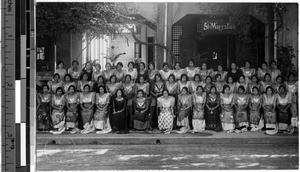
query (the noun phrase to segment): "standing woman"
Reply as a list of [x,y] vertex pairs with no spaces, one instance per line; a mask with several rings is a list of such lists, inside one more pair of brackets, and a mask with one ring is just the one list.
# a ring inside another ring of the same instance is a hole
[[75,81],[73,82],[77,82],[80,78],[80,74],[81,72],[79,68],[78,69],[79,64],[77,60],[75,60],[72,62],[72,66],[68,69],[68,73],[73,77],[71,78]]
[[101,66],[98,62],[95,66],[95,70],[92,74],[92,81],[97,82],[98,78],[98,77],[102,75]]
[[235,107],[236,111],[235,116],[236,128],[235,132],[238,133],[242,133],[247,131],[247,127],[249,127],[249,123],[248,119],[247,110],[249,100],[249,96],[248,95],[245,91],[246,91],[244,86],[242,85],[240,85],[237,90],[236,96],[235,99]]
[[60,81],[60,75],[57,73],[56,72],[53,76],[53,81],[48,81],[48,85],[50,89],[50,93],[54,94],[58,87],[62,87],[62,81]]
[[205,130],[205,117],[204,112],[206,100],[206,93],[204,92],[204,88],[200,85],[198,86],[197,87],[196,92],[194,92],[192,96],[193,108],[193,115],[192,119],[193,131],[191,132],[201,132]]
[[115,94],[117,90],[117,89],[121,89],[122,87],[121,83],[117,83],[116,80],[117,80],[115,75],[112,75],[110,78],[110,82],[106,84],[106,88],[107,92],[111,94],[111,95],[115,95]]
[[237,67],[235,63],[233,63],[232,62],[231,67],[228,72],[227,77],[231,76],[233,80],[233,82],[237,82],[239,78],[240,74],[241,76],[241,72],[238,68],[237,70]]
[[292,129],[293,131],[295,126],[296,127],[298,128],[299,117],[298,110],[298,81],[295,80],[295,75],[294,73],[290,73],[288,76],[288,81],[285,82],[286,87],[288,92],[290,93],[292,98],[291,107],[291,114],[292,112],[291,123]]
[[222,75],[221,76],[221,80],[222,82],[226,82],[227,75],[227,71],[223,71],[223,67],[220,65],[218,65],[217,71],[213,72],[213,76],[217,75],[218,74]]
[[162,67],[163,67],[159,72],[162,77],[163,82],[166,82],[171,74],[173,74],[173,70],[170,70],[169,68],[169,64],[166,62],[164,62]]
[[276,61],[272,61],[270,65],[271,65],[270,69],[271,69],[270,73],[271,71],[271,82],[274,83],[277,77],[277,76],[281,75],[281,71],[278,69],[277,68],[277,62]]
[[255,70],[256,69],[252,68],[251,69],[250,62],[246,61],[245,63],[245,67],[242,67],[241,70],[242,73],[245,77],[247,83],[251,82],[251,76],[255,75]]
[[52,95],[52,113],[51,115],[52,123],[54,130],[50,131],[50,133],[56,134],[60,134],[65,131],[65,97],[63,94],[63,89],[62,87],[58,87],[55,93],[57,94]]
[[127,74],[130,75],[133,81],[136,82],[137,76],[138,78],[138,73],[136,69],[134,67],[134,62],[130,61],[129,63],[128,61],[128,68],[126,72],[125,73],[126,76]]
[[221,117],[222,129],[228,133],[233,133],[235,128],[234,117],[234,108],[233,110],[234,102],[234,93],[230,92],[230,88],[228,85],[224,85],[223,90],[223,94],[220,94],[221,104],[222,111],[221,112]]
[[91,89],[89,84],[85,84],[87,85],[84,85],[84,90],[80,95],[80,101],[81,113],[81,117],[83,125],[83,130],[80,132],[83,134],[87,134],[94,131],[95,130],[93,121],[94,111],[95,97],[95,93],[90,91],[92,90]]
[[[244,75],[241,75],[238,80],[238,82],[236,82],[236,88],[235,89],[237,93],[238,91],[238,89],[241,85],[242,86],[246,89],[248,88],[248,83],[247,83]],[[245,90],[245,92],[246,94],[248,90]]]
[[121,68],[123,68],[123,64],[120,62],[118,62],[117,65],[117,69],[115,70],[115,74],[114,74],[116,77],[117,82],[121,83],[121,81],[122,83],[125,75],[125,71]]
[[49,87],[48,85],[44,85],[43,88],[43,92],[37,94],[37,130],[40,131],[47,131],[51,129],[51,123],[50,112],[52,97],[50,93],[49,92]]
[[115,70],[111,69],[111,65],[108,61],[105,66],[106,70],[102,70],[104,71],[102,72],[105,79],[105,81],[106,83],[110,81],[111,76],[114,75],[114,71]]
[[268,66],[267,62],[263,62],[261,68],[258,68],[257,70],[257,74],[258,78],[260,81],[264,80],[264,78],[265,74],[270,73],[271,73],[268,67]]
[[198,67],[194,67],[194,60],[190,60],[189,62],[189,66],[185,68],[186,72],[187,75],[189,80],[192,80],[194,78],[195,74],[197,74],[198,73],[200,69]]
[[180,134],[185,133],[191,128],[192,128],[192,118],[191,114],[192,108],[192,96],[193,95],[189,94],[188,89],[187,87],[183,87],[178,97],[178,113],[177,126],[181,126],[180,131],[176,132]]
[[249,122],[251,129],[250,131],[261,131],[264,126],[264,121],[261,114],[262,100],[262,98],[260,94],[259,93],[259,87],[254,86],[252,89],[250,97],[249,107],[250,117],[250,121]]
[[83,92],[84,91],[84,87],[87,83],[90,87],[91,89],[93,86],[93,82],[92,81],[88,81],[88,74],[87,73],[83,73],[82,76],[82,80],[78,81],[77,88],[77,89],[79,92]]
[[274,82],[272,86],[274,90],[277,94],[279,91],[279,87],[284,84],[283,79],[281,75],[277,76],[275,84]]
[[222,93],[223,92],[223,88],[224,84],[221,79],[222,79],[220,74],[218,74],[215,76],[215,80],[214,85],[216,86],[217,92],[218,93]]
[[169,95],[170,95],[174,97],[176,99],[178,92],[178,82],[175,82],[175,76],[172,74],[171,74],[168,79],[168,80],[165,84],[167,91],[168,89]]
[[62,86],[64,90],[65,93],[67,93],[70,86],[72,85],[76,86],[76,83],[72,81],[71,75],[70,74],[66,74],[64,77],[64,82],[63,80]]
[[132,118],[131,114],[133,113],[133,103],[132,103],[135,97],[136,91],[137,90],[135,84],[132,80],[130,75],[126,75],[125,78],[125,82],[123,84],[124,94],[126,98],[127,102],[127,106],[128,114],[129,114],[127,120],[127,125],[131,130],[133,127],[133,125],[131,121],[132,121],[131,116]]
[[86,61],[85,66],[82,70],[82,74],[87,74],[88,78],[87,80],[90,81],[92,80],[93,70],[93,68],[91,62],[87,62]]
[[266,88],[270,86],[271,87],[273,85],[271,81],[271,76],[268,72],[267,74],[265,74],[264,79],[265,80],[261,81],[260,80],[261,90],[260,92],[263,93],[261,94],[266,93]]
[[105,80],[104,76],[100,75],[99,77],[98,75],[97,81],[94,83],[93,88],[93,92],[99,93],[99,86],[101,86],[101,85],[105,87],[106,88]]
[[[188,82],[188,76],[186,74],[182,74],[184,75],[181,75],[181,80],[178,81],[178,92],[181,92],[183,87],[187,87],[188,89],[190,88],[190,84],[191,84],[189,80]],[[189,91],[191,90],[187,90]]]
[[262,106],[264,111],[264,118],[266,126],[266,134],[275,134],[278,132],[277,121],[276,110],[275,112],[276,105],[276,101],[277,97],[275,93],[274,95],[274,91],[272,87],[270,86],[269,85],[266,89],[266,93],[264,93],[263,98],[263,102]]
[[206,79],[207,76],[211,76],[213,71],[212,69],[207,69],[207,64],[205,63],[202,64],[202,68],[203,69],[199,70],[199,75],[200,73],[201,79],[202,81]]
[[216,88],[213,84],[210,88],[210,90],[208,94],[207,92],[206,102],[205,119],[206,125],[206,129],[209,130],[214,130],[218,132],[222,130],[220,118],[220,99],[218,94],[216,94]]
[[158,128],[166,134],[170,134],[171,130],[172,132],[173,125],[173,121],[175,117],[174,113],[175,99],[174,97],[168,95],[168,91],[166,90],[163,91],[163,96],[159,97],[157,100],[157,105],[159,109],[160,107],[160,112],[158,118]]
[[149,69],[148,72],[148,76],[149,82],[150,84],[154,83],[155,77],[158,72],[157,68],[156,70],[155,67],[155,66],[153,62],[149,62],[148,69]]
[[176,81],[177,81],[181,79],[181,75],[184,74],[186,74],[186,70],[181,68],[181,66],[179,62],[175,62],[175,69],[173,71],[174,76]]
[[237,93],[235,92],[236,84],[237,83],[233,82],[233,78],[230,76],[228,77],[227,78],[226,86],[227,84],[230,88],[230,92],[233,93]]
[[146,79],[141,75],[140,75],[138,79],[138,81],[135,85],[136,87],[136,91],[139,90],[143,90],[144,93],[146,97],[148,96],[150,92],[149,93],[150,89],[150,84],[144,80]]
[[138,77],[139,76],[143,76],[146,82],[149,82],[148,75],[148,69],[147,71],[146,66],[144,62],[141,62],[139,65]]
[[74,85],[70,85],[65,96],[66,106],[66,129],[68,132],[69,130],[71,134],[75,134],[78,130],[77,125],[78,121],[77,123],[78,115],[80,98],[78,93],[76,93],[76,89]]
[[290,126],[289,128],[291,121],[290,107],[291,105],[291,94],[288,93],[284,85],[282,85],[279,87],[279,91],[277,95],[276,106],[277,104],[277,110],[278,126],[278,130],[284,130],[287,135],[287,133],[291,134],[293,133],[293,129],[292,131]]
[[261,88],[260,90],[261,85],[259,84],[257,75],[252,75],[251,77],[251,81],[248,85],[247,91],[248,89],[247,93],[248,91],[251,95],[253,92],[253,88],[256,87],[258,88],[258,93],[259,95]]
[[150,122],[151,128],[152,128],[156,127],[157,123],[157,119],[158,113],[156,108],[155,107],[157,104],[157,99],[161,96],[163,95],[163,90],[165,89],[165,85],[162,81],[162,78],[160,74],[158,72],[155,77],[155,82],[152,84],[150,92],[152,99],[151,97],[150,112],[151,116],[150,117]]
[[112,100],[112,112],[110,116],[110,119],[112,130],[113,133],[117,131],[117,134],[124,134],[129,133],[128,128],[127,130],[126,113],[126,106],[127,104],[123,90],[119,88],[119,89],[116,90],[115,95]]
[[96,93],[95,100],[95,110],[96,108],[94,115],[94,125],[97,134],[105,134],[110,132],[111,130],[111,128],[108,115],[109,110],[110,97],[111,97],[109,93],[106,93],[105,87],[102,85],[101,85],[97,88],[99,89],[99,93]]
[[203,88],[205,85],[205,83],[199,80],[201,79],[201,78],[199,74],[195,74],[194,79],[194,80],[190,82],[190,89],[189,89],[191,93],[197,92],[196,91],[198,86],[201,85]]
[[137,98],[133,101],[134,113],[129,115],[131,115],[131,117],[132,121],[131,122],[134,130],[145,130],[150,128],[150,119],[149,108],[150,106],[149,99],[146,98],[143,90],[138,90],[137,93]]
[[65,70],[64,67],[64,62],[60,60],[57,62],[58,67],[55,71],[54,73],[58,73],[60,76],[60,80],[61,82],[64,78],[65,74],[67,74],[66,68]]
[[208,94],[210,91],[212,86],[214,86],[215,88],[215,86],[212,82],[212,77],[211,76],[207,76],[205,80],[205,84],[204,91]]

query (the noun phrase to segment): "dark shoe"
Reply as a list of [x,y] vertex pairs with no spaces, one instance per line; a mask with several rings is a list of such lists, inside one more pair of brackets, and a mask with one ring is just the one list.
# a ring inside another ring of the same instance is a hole
[[123,130],[121,130],[116,133],[118,134],[125,134],[125,131]]

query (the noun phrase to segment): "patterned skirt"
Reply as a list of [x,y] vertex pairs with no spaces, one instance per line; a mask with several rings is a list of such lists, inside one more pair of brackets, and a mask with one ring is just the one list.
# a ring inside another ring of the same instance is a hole
[[150,126],[149,116],[147,112],[143,113],[137,112],[132,116],[133,118],[133,128],[139,130],[145,130],[149,128]]
[[277,123],[276,114],[275,110],[267,111],[266,109],[264,112],[264,119],[266,124],[266,128],[270,128],[274,129],[277,128],[276,123]]
[[205,122],[204,113],[204,109],[199,109],[199,111],[195,109],[193,111],[193,120],[192,118],[193,131],[198,132],[204,131],[205,129]]
[[298,127],[299,120],[298,111],[298,94],[294,93],[292,97],[292,102],[290,110],[291,109],[292,116],[291,121],[291,125],[295,127]]
[[[85,111],[84,112],[81,108],[81,115],[82,121],[84,126],[87,124],[91,125],[90,124],[93,118],[94,113],[93,115],[93,108],[89,109],[91,110]],[[83,107],[87,108],[90,107],[91,103],[83,103]]]
[[[75,111],[69,111],[69,109],[67,109],[66,116],[66,126],[67,130],[69,128],[73,128],[77,127],[76,124],[77,126],[78,111],[79,107],[78,109],[79,104],[74,110]],[[75,104],[71,104],[68,106],[72,109],[77,105]]]
[[177,116],[186,116],[180,121],[179,122],[179,117],[177,117],[177,126],[181,126],[187,128],[185,129],[189,129],[189,119],[188,119],[190,112],[190,108],[185,110],[180,109],[179,111],[179,115]]
[[224,131],[233,130],[235,128],[234,119],[234,114],[233,109],[228,110],[222,109],[221,116],[220,115],[221,119],[222,127]]
[[50,108],[50,102],[46,103],[47,102],[42,102],[38,109],[37,110],[37,129],[40,130],[49,130],[51,129],[51,125]]
[[163,111],[165,112],[160,112],[160,115],[158,117],[158,126],[159,130],[172,130],[173,126],[173,120],[174,120],[171,112],[169,111]]
[[[278,117],[278,126],[279,128],[277,129],[282,130],[287,130],[288,126],[291,122],[290,115],[288,110],[286,111],[278,109],[277,113]],[[285,108],[287,107],[287,105],[283,106],[285,105],[278,105],[278,107]]]
[[101,130],[105,128],[105,124],[107,121],[108,116],[107,113],[108,113],[107,109],[99,110],[98,107],[94,114],[94,127],[97,129],[101,129]]
[[236,111],[235,118],[236,126],[239,127],[244,127],[242,126],[248,127],[249,125],[248,120],[247,111],[246,109],[242,109],[242,110],[237,109]]
[[55,109],[53,109],[51,116],[53,127],[55,129],[59,129],[63,127],[65,123],[65,118],[64,109],[62,112]]

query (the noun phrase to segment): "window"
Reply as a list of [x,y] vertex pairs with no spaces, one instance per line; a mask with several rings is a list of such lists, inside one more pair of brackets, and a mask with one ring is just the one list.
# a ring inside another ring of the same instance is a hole
[[182,26],[180,25],[176,25],[172,27],[172,50],[175,57],[174,61],[175,59],[175,61],[179,61],[180,51],[180,39],[182,35]]

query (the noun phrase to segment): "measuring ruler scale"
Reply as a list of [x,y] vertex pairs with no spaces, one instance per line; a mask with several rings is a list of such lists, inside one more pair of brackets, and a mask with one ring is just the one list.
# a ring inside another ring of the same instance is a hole
[[1,3],[1,56],[1,111],[1,139],[2,149],[1,170],[6,172],[23,171],[35,171],[35,158],[29,155],[35,151],[35,87],[35,34],[34,10],[35,4],[35,0],[2,0]]

